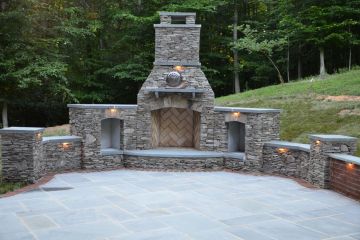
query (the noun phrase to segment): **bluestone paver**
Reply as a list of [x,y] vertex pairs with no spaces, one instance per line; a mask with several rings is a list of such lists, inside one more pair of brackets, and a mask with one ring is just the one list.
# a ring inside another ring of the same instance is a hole
[[0,239],[13,240],[56,240],[60,239],[75,240],[152,240],[170,239],[177,240],[211,239],[244,240],[281,240],[285,239],[310,240],[351,240],[360,239],[360,203],[328,190],[307,188],[289,179],[272,176],[256,176],[248,174],[221,172],[160,172],[125,170],[84,173],[69,173],[56,175],[54,179],[35,190],[10,197],[0,199]]

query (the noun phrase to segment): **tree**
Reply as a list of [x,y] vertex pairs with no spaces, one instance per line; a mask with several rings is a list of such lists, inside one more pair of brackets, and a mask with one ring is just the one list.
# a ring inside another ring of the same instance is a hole
[[[238,49],[234,48],[233,47],[234,63],[234,77],[235,93],[239,93],[241,89],[240,87],[239,70],[239,64]],[[235,45],[238,39],[238,5],[237,0],[234,0],[234,10],[233,29],[233,41]]]
[[255,53],[260,54],[268,59],[274,68],[277,72],[280,83],[284,83],[284,80],[278,66],[277,65],[272,56],[275,49],[281,49],[286,43],[286,39],[280,38],[270,40],[264,39],[260,40],[258,36],[258,31],[251,29],[249,25],[244,25],[239,28],[245,36],[237,41],[234,47],[240,50],[246,50],[250,54]]

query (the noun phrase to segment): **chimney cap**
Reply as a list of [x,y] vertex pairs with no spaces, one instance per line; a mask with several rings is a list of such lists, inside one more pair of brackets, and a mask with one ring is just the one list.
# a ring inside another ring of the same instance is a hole
[[162,16],[196,16],[196,13],[194,12],[159,12],[159,15]]

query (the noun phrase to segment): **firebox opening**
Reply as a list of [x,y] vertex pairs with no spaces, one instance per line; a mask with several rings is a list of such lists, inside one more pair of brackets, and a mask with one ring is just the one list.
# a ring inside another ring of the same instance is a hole
[[153,148],[162,147],[193,148],[200,149],[200,113],[190,110],[192,109],[174,108],[170,108],[165,108],[153,111],[151,112],[152,120],[152,144]]
[[101,122],[101,151],[103,152],[121,150],[123,145],[122,140],[123,142],[123,133],[122,135],[123,127],[123,121],[120,120],[115,118],[106,118],[108,119],[103,119]]
[[232,121],[227,123],[228,133],[228,151],[231,152],[245,152],[245,124],[240,122]]

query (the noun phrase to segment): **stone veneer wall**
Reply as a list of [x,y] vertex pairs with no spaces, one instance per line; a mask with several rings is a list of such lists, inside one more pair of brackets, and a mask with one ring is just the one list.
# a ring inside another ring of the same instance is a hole
[[61,172],[69,170],[76,170],[81,168],[82,148],[82,139],[79,137],[62,137],[44,137],[42,142],[43,150],[43,158],[42,163],[44,167],[44,170],[46,173],[51,172]]
[[[336,156],[330,154],[330,177],[329,181],[330,189],[341,193],[355,199],[360,200],[360,158],[352,156],[344,155],[337,154]],[[352,161],[348,161],[347,159],[353,159]]]
[[115,118],[123,121],[123,143],[124,149],[136,149],[136,143],[136,105],[129,105],[125,106],[121,105],[95,105],[91,106],[83,105],[73,105],[69,105],[70,126],[71,126],[70,130],[71,134],[82,137],[83,141],[83,167],[86,169],[100,169],[113,168],[122,166],[122,154],[114,155],[101,154],[101,120],[109,118]]
[[[262,162],[263,146],[265,142],[279,139],[280,125],[280,111],[273,109],[255,109],[237,108],[215,107],[215,117],[214,140],[215,150],[227,152],[228,150],[228,129],[226,125],[227,122],[236,121],[241,122],[245,124],[245,159],[244,163],[240,165],[236,164],[238,170],[241,165],[243,170],[254,171],[260,171],[262,167]],[[232,112],[239,112],[238,116],[234,117]],[[231,160],[229,159],[228,163],[230,164]]]
[[245,170],[251,170],[255,169],[260,170],[262,166],[262,160],[263,146],[265,142],[273,140],[278,140],[280,132],[280,126],[279,113],[268,113],[264,114],[256,113],[248,113],[247,116],[247,123],[245,127],[246,135],[245,153],[246,153]]
[[172,25],[155,24],[155,32],[156,36],[155,43],[155,64],[169,63],[174,63],[173,66],[177,63],[196,65],[200,64],[199,63],[199,55],[200,29],[200,25],[189,24],[183,25],[185,27],[182,27],[176,24]]
[[153,157],[131,156],[124,156],[124,166],[130,168],[152,169],[161,170],[219,170],[223,169],[224,161],[222,157],[214,158],[209,157],[207,158],[189,158],[167,157]]
[[41,145],[43,128],[23,128],[20,127],[16,128],[12,128],[0,129],[1,139],[2,176],[5,181],[14,182],[33,182],[40,177],[43,171],[41,162],[42,160],[42,143]]
[[[200,42],[200,33],[201,25],[195,24],[196,13],[172,13],[160,12],[160,24],[154,24],[155,32],[155,65],[185,65],[200,66],[199,58]],[[175,17],[176,18],[183,17],[185,20],[185,24],[171,24],[171,19]]]
[[[287,145],[285,141],[284,144],[278,146],[274,145],[265,144],[263,152],[263,160],[262,171],[266,173],[272,174],[276,174],[294,177],[302,179],[307,179],[309,169],[310,155],[310,150],[305,150],[293,148],[292,145]],[[286,149],[284,153],[279,152],[278,148],[282,148]]]
[[310,162],[308,175],[307,180],[311,183],[322,188],[329,188],[330,174],[330,169],[329,164],[328,155],[332,153],[337,153],[354,154],[356,150],[356,138],[339,135],[310,135],[311,145],[310,157],[311,161]]

